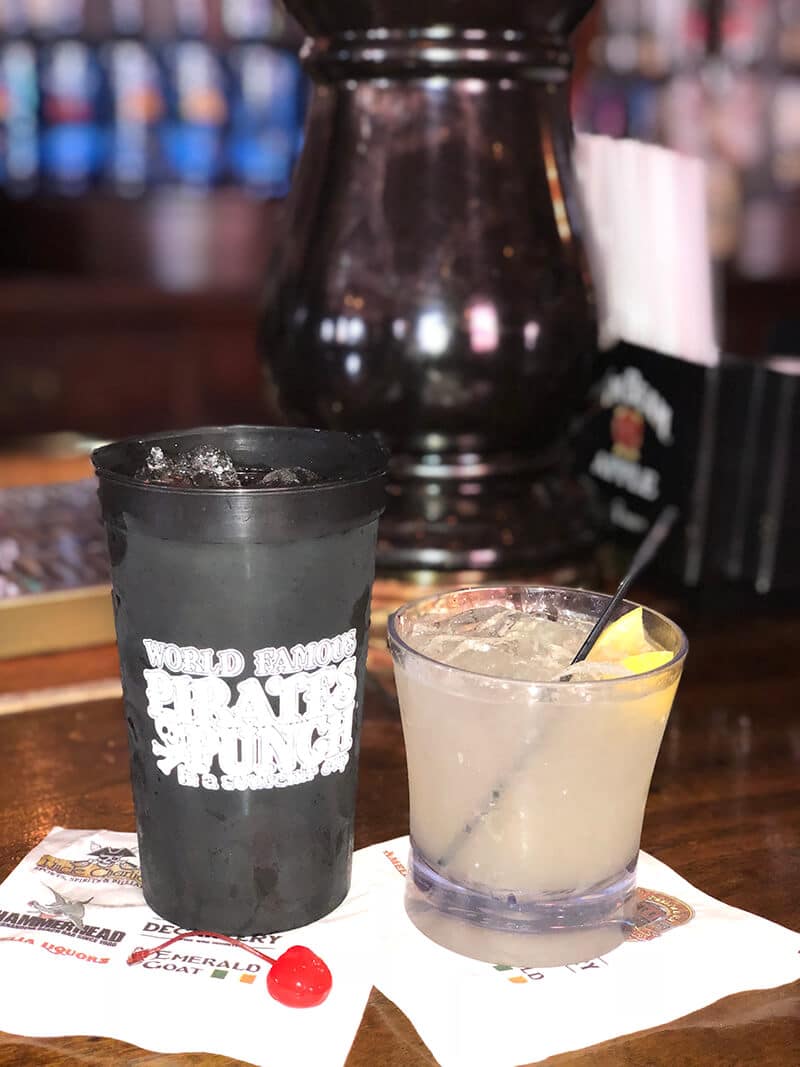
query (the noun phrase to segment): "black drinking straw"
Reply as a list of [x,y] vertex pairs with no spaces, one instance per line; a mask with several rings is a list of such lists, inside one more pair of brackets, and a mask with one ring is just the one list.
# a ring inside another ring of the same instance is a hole
[[573,665],[585,660],[616,610],[617,606],[632,583],[652,561],[669,534],[679,514],[678,507],[671,505],[664,509],[651,527],[632,559],[629,567],[613,596],[571,662]]

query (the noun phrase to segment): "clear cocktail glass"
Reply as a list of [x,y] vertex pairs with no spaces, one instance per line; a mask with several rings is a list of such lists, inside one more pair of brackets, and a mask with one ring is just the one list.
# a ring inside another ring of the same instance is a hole
[[[614,679],[531,682],[449,665],[413,648],[414,627],[491,605],[510,607],[547,618],[598,617],[610,598],[598,593],[559,588],[509,586],[459,590],[403,606],[388,621],[406,747],[409,779],[411,845],[406,895],[406,912],[417,927],[435,941],[462,954],[490,962],[520,966],[551,966],[595,958],[621,944],[636,918],[636,868],[645,806],[653,770],[688,648],[684,633],[665,616],[644,607],[642,620],[647,640],[670,655],[657,669]],[[637,606],[623,601],[621,615]]]

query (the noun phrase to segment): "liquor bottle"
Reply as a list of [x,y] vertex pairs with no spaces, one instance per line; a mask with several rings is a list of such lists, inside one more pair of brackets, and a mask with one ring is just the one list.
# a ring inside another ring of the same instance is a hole
[[165,64],[167,75],[167,119],[163,131],[165,157],[171,179],[187,185],[202,188],[210,187],[220,181],[224,173],[224,135],[228,114],[225,74],[221,58],[207,37],[208,24],[205,6],[202,0],[175,0],[175,37],[165,47]]
[[288,193],[293,162],[299,150],[303,104],[303,78],[297,57],[288,50],[264,43],[279,27],[275,25],[272,5],[263,0],[227,0],[223,8],[224,25],[232,44],[229,54],[231,77],[231,122],[227,142],[228,163],[232,176],[248,191],[258,196],[279,197]]
[[38,80],[35,50],[27,34],[29,29],[24,0],[7,0],[3,11],[2,38],[0,42],[0,182],[11,195],[24,195],[33,191],[37,181],[39,165],[38,132]]
[[104,50],[111,104],[112,124],[106,170],[107,176],[117,191],[123,195],[137,195],[161,176],[161,148],[158,134],[165,107],[163,84],[155,51],[144,39],[144,24],[141,0],[111,0],[111,38]]
[[103,95],[102,74],[98,57],[88,41],[82,38],[83,0],[55,0],[43,6],[38,28],[43,40],[40,57],[41,114],[44,128],[41,139],[41,159],[43,175],[48,188],[67,195],[76,195],[86,191],[101,169],[104,153],[104,134],[102,117]]

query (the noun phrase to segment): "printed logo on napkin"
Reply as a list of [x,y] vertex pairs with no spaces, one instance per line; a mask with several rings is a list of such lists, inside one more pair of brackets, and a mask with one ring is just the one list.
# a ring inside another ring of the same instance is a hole
[[165,775],[175,774],[179,785],[210,790],[258,790],[291,786],[344,770],[350,758],[356,691],[356,630],[299,645],[258,648],[248,657],[235,647],[221,650],[176,645],[149,638],[142,640],[149,667],[144,670],[148,714],[153,720],[157,737],[151,745],[159,770]]
[[[26,891],[11,898],[4,896],[0,909],[0,926],[8,935],[3,940],[11,939],[41,946],[52,954],[76,956],[91,963],[108,963],[108,957],[91,952],[88,946],[112,948],[125,939],[125,933],[113,910],[144,906],[137,848],[134,835],[104,832],[103,836],[55,830],[26,859]],[[70,947],[73,940],[85,944]]]
[[[126,940],[136,939],[136,947],[151,947],[181,932],[181,928],[163,920],[146,906],[141,888],[136,835],[102,830],[95,833],[56,828],[26,857],[0,891],[0,942],[12,941],[42,948],[50,954],[98,965],[109,964],[116,953],[110,952]],[[199,935],[170,948],[156,951],[142,963],[142,970],[221,979],[231,974],[243,985],[252,984],[265,966],[220,943],[211,936]],[[270,948],[284,939],[282,933],[245,936],[241,941]],[[129,943],[121,950],[123,961],[132,947]]]
[[[138,863],[138,848],[108,846],[99,841],[91,841],[88,846],[82,846],[78,855],[41,855],[37,861],[36,869],[70,881],[94,886],[130,887],[140,891],[142,886],[141,872]],[[141,903],[141,894],[137,893],[136,903]]]

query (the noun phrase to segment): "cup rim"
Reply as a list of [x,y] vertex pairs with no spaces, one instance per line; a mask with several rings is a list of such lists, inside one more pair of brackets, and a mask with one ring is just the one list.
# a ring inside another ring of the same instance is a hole
[[309,485],[291,486],[200,487],[192,486],[174,486],[161,483],[144,481],[115,469],[107,463],[114,451],[132,445],[141,445],[204,435],[242,431],[297,432],[331,437],[370,440],[372,435],[365,433],[349,433],[313,427],[273,426],[249,424],[232,424],[228,425],[205,426],[155,432],[112,440],[97,447],[90,453],[96,476],[106,482],[148,494],[192,497],[207,496],[224,498],[253,496],[266,498],[279,494],[299,495],[357,488],[379,480],[385,476],[388,460],[388,451],[381,445],[382,459],[366,470],[340,479],[316,482]]
[[398,632],[398,618],[401,614],[449,595],[482,592],[525,590],[575,594],[581,593],[600,598],[607,602],[612,599],[611,595],[584,588],[537,584],[512,583],[505,585],[494,584],[458,587],[425,596],[403,604],[387,617],[387,641],[391,652],[394,645],[410,655],[436,667],[466,678],[471,678],[484,685],[495,682],[507,687],[519,687],[542,690],[553,689],[560,692],[591,687],[621,686],[657,680],[683,663],[688,652],[689,642],[682,628],[663,613],[632,600],[624,599],[620,603],[630,610],[639,607],[676,631],[679,638],[679,647],[668,662],[643,673],[611,678],[574,681],[534,681],[478,672],[442,661],[413,648]]

